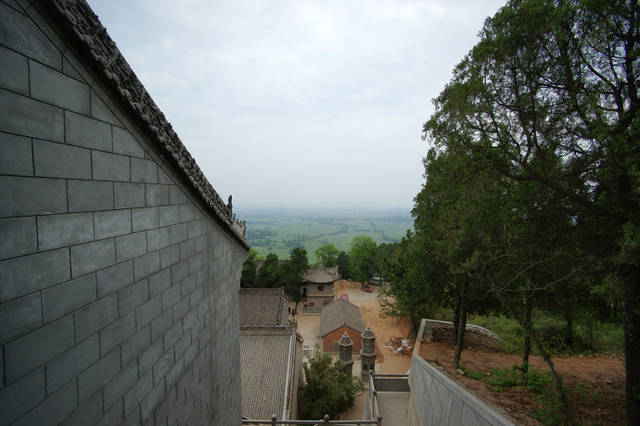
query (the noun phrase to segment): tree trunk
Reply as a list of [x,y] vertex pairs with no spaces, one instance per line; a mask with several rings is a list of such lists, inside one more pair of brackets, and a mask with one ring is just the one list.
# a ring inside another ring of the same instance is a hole
[[454,316],[453,321],[453,341],[455,345],[458,340],[458,327],[460,316],[461,303],[460,290],[460,285],[456,285],[455,298]]
[[556,372],[549,353],[545,350],[543,350],[543,359],[549,368],[554,382],[559,393],[560,397],[561,404],[563,408],[565,416],[566,424],[573,424],[573,414],[571,410],[568,396],[564,387],[562,383],[561,377]]
[[566,328],[565,343],[568,348],[572,350],[574,349],[573,328],[573,314],[571,306],[566,306],[565,309]]
[[456,338],[456,348],[454,356],[454,368],[456,369],[460,368],[460,360],[461,356],[464,346],[464,340],[466,328],[466,319],[467,315],[465,299],[465,291],[466,281],[463,281],[459,298],[460,301],[459,316],[457,327]]
[[525,298],[525,316],[523,321],[524,339],[523,355],[522,370],[522,379],[526,384],[528,377],[529,357],[531,349],[531,338],[532,322],[531,315],[532,317],[533,294],[527,294]]
[[552,378],[560,397],[560,401],[565,415],[565,424],[569,425],[573,424],[573,413],[571,410],[568,394],[562,384],[562,380],[555,370],[551,357],[543,342],[538,339],[536,339],[535,343],[550,371]]
[[623,266],[623,276],[621,277],[624,281],[624,310],[625,314],[624,321],[625,349],[626,391],[627,425],[636,425],[640,424],[640,361],[640,318],[640,285],[637,278],[640,277],[640,267],[636,265],[628,264]]
[[409,309],[409,316],[411,323],[412,327],[412,331],[416,336],[418,333],[420,325],[420,320],[422,319],[417,318],[417,316],[415,312],[411,309]]

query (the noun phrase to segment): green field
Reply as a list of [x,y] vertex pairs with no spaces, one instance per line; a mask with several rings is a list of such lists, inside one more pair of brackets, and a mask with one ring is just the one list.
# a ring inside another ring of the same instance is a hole
[[327,242],[333,244],[340,250],[348,251],[350,242],[358,235],[368,235],[378,243],[398,242],[412,226],[412,219],[408,212],[400,210],[308,210],[260,209],[248,210],[238,212],[241,218],[247,221],[247,235],[251,247],[259,253],[259,257],[264,257],[270,252],[277,254],[279,258],[287,258],[291,249],[295,247],[301,247],[307,250],[310,262],[317,261],[314,251]]

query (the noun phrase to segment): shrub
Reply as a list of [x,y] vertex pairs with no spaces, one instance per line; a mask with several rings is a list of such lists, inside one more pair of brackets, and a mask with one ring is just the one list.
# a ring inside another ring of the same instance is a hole
[[484,376],[484,375],[481,371],[477,371],[471,370],[461,365],[460,367],[466,376],[474,380],[481,380]]
[[500,392],[506,387],[516,386],[522,383],[521,375],[519,371],[517,366],[514,366],[510,369],[491,369],[491,375],[487,380],[487,385],[488,383],[495,392]]
[[353,406],[355,397],[363,388],[362,382],[357,378],[344,371],[344,364],[338,361],[333,362],[329,355],[319,352],[304,365],[305,383],[302,389],[302,417],[306,419],[319,419],[326,414],[335,419],[339,414],[343,413]]

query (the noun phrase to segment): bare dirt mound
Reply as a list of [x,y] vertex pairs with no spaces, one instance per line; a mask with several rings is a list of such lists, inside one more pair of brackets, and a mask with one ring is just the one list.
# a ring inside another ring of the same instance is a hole
[[[564,385],[568,388],[576,424],[625,424],[624,395],[625,378],[624,361],[622,355],[596,355],[590,356],[553,357],[553,363],[558,373],[562,376]],[[462,375],[453,368],[452,362],[455,349],[451,345],[444,343],[422,343],[419,355],[434,365],[440,366],[447,375],[460,384],[464,386],[493,407],[515,420],[517,424],[530,425],[541,424],[531,414],[539,405],[523,386],[504,387],[500,392],[495,391],[483,380],[475,380]],[[485,377],[491,374],[491,370],[508,368],[521,363],[521,356],[497,352],[482,348],[463,351],[461,364],[469,370],[482,372]],[[530,365],[540,371],[545,373],[549,370],[540,356],[531,356]]]
[[376,367],[379,372],[394,374],[403,374],[407,372],[410,367],[411,357],[407,355],[396,355],[387,348],[387,343],[394,338],[398,339],[405,338],[409,335],[410,325],[408,319],[380,318],[379,304],[376,297],[372,297],[372,301],[362,301],[358,302],[363,318],[364,323],[372,328],[376,335],[376,353],[377,351]]
[[339,297],[344,293],[351,289],[356,290],[360,290],[362,286],[361,283],[345,280],[339,280],[333,283],[334,296]]

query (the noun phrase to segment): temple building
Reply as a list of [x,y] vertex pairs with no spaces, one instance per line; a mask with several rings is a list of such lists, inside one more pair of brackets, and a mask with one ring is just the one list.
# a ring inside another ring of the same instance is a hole
[[324,306],[332,302],[334,298],[333,283],[341,278],[337,271],[337,267],[333,268],[326,268],[321,263],[318,267],[310,269],[303,277],[302,294],[304,302],[304,307],[306,312],[321,312]]
[[350,303],[343,299],[337,299],[324,307],[321,314],[321,324],[320,331],[322,338],[322,348],[323,352],[338,352],[339,346],[339,341],[345,332],[349,335],[353,343],[352,350],[356,352],[361,350],[361,334],[365,329],[363,319],[359,307]]

